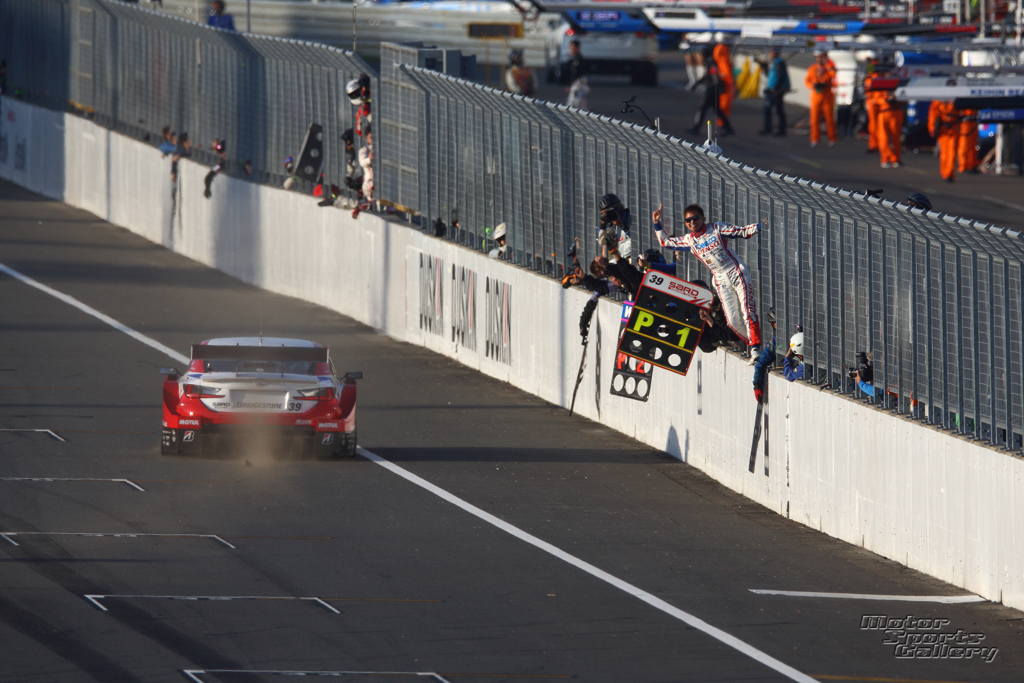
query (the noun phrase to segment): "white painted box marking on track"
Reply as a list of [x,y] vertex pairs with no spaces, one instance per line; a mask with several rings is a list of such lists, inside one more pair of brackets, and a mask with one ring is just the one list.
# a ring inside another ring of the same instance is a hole
[[16,547],[20,545],[10,537],[31,535],[42,536],[69,536],[103,538],[135,538],[152,537],[175,538],[199,538],[215,540],[231,549],[238,549],[219,536],[212,534],[166,533],[107,533],[85,532],[49,532],[39,531],[23,532],[8,531],[0,532],[0,536]]
[[451,683],[436,672],[369,671],[333,671],[329,670],[315,671],[267,670],[192,669],[186,669],[181,672],[195,683],[207,683],[201,676],[205,674],[227,674],[260,675],[294,677],[339,677],[343,676],[402,677],[422,677],[431,679],[439,683]]
[[[359,447],[358,452],[364,457],[486,522],[632,596],[696,629],[790,679],[802,683],[817,683],[816,680],[747,643],[691,614],[673,606],[665,601],[594,566],[488,513],[379,456]],[[88,314],[97,318],[118,330],[184,364],[190,362],[187,357],[77,300],[32,279],[0,263],[0,271],[63,301]],[[209,536],[232,547],[219,537]],[[9,542],[14,543],[6,534],[1,533]],[[201,679],[192,676],[193,680],[202,683]],[[297,671],[291,675],[302,675]]]
[[315,602],[334,614],[340,614],[339,610],[328,604],[324,599],[317,597],[277,596],[195,596],[173,595],[143,595],[87,594],[82,596],[103,612],[110,611],[100,601],[106,599],[138,599],[161,600],[226,602],[233,601],[306,601]]
[[45,433],[47,434],[56,440],[62,442],[66,442],[66,439],[61,437],[53,431],[49,429],[15,428],[2,428],[0,432],[26,432]]
[[952,604],[963,603],[988,602],[985,598],[976,595],[944,596],[937,595],[931,596],[891,595],[816,592],[771,590],[763,589],[748,589],[753,593],[761,595],[772,595],[792,597],[861,600],[884,601],[923,602]]
[[38,483],[61,482],[99,482],[122,483],[126,484],[142,492],[146,491],[145,489],[130,480],[121,478],[79,478],[57,477],[0,477],[0,481],[15,482],[34,482]]

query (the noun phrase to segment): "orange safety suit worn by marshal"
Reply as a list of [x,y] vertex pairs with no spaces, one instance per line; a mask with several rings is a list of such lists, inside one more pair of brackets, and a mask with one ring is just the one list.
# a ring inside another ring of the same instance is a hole
[[898,165],[900,161],[902,141],[902,132],[904,121],[904,112],[901,104],[892,98],[892,93],[884,91],[876,91],[879,95],[877,99],[877,116],[876,125],[879,155],[881,164]]
[[836,71],[834,63],[829,60],[825,65],[813,64],[808,70],[804,83],[810,92],[810,141],[813,145],[817,144],[820,138],[820,128],[821,118],[825,120],[828,139],[832,143],[836,142],[837,138],[834,106],[835,102],[834,92]]
[[[732,107],[736,90],[734,72],[730,49],[726,44],[717,44],[713,50],[713,57],[719,68],[720,90],[718,95],[719,103],[719,111],[726,117],[730,117],[732,113]],[[719,120],[718,124],[723,126],[723,122]]]
[[868,73],[864,80],[864,105],[867,118],[868,151],[878,151],[878,122],[877,124],[879,95],[883,97],[887,94],[883,91],[875,91],[870,89],[872,82],[879,76],[874,73]]
[[943,179],[952,181],[955,175],[961,120],[960,112],[954,108],[954,103],[950,100],[942,101],[936,100],[931,103],[929,111],[928,126],[929,132],[935,139],[939,149],[940,163],[940,173]]
[[960,110],[961,119],[958,144],[958,160],[960,173],[967,173],[973,171],[978,165],[977,152],[978,136],[979,138],[978,110],[972,109]]

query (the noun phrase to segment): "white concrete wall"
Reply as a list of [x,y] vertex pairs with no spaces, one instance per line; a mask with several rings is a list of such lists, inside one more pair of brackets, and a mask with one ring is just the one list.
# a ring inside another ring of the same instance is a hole
[[[15,169],[11,152],[0,164],[0,175],[77,206],[251,284],[323,305],[370,325],[395,338],[424,346],[564,407],[569,404],[581,353],[577,322],[587,296],[579,290],[563,290],[557,282],[369,214],[353,220],[346,211],[319,208],[312,197],[224,177],[214,180],[212,200],[202,197],[205,168],[187,161],[181,164],[180,200],[172,223],[169,163],[152,147],[112,134],[84,120],[5,101],[1,133],[29,138],[26,169]],[[586,376],[577,399],[576,412],[666,451],[782,515],[1009,606],[1024,607],[1024,461],[800,383],[790,384],[775,375],[771,382],[771,476],[764,475],[762,454],[752,475],[746,470],[755,408],[751,387],[751,368],[733,355],[699,353],[685,378],[657,369],[647,404],[609,395],[620,306],[602,301],[593,325]],[[511,364],[485,355],[487,312],[484,289],[487,276],[511,285]],[[468,349],[453,342],[453,264],[476,272],[477,347]],[[420,328],[420,254],[443,259],[441,335]],[[15,111],[16,127],[8,125],[7,111]],[[35,129],[49,133],[25,137]]]

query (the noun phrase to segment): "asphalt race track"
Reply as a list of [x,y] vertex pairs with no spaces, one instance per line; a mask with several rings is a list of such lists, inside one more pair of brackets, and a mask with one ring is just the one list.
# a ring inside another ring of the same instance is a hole
[[[81,212],[0,182],[0,264],[185,355],[191,342],[217,336],[266,333],[328,343],[339,371],[361,370],[359,416],[362,457],[328,462],[301,459],[255,440],[238,451],[197,459],[159,455],[161,366],[181,364],[70,303],[0,272],[0,467],[0,681],[273,681],[286,672],[338,672],[337,681],[400,681],[420,672],[425,680],[463,682],[571,680],[625,682],[826,680],[851,681],[1019,681],[1024,661],[1021,612],[984,602],[914,602],[760,594],[751,589],[948,598],[965,592],[788,521],[724,489],[697,471],[603,427],[414,346],[398,343],[329,310],[252,288]],[[897,658],[883,631],[862,629],[863,614],[948,620],[935,633],[974,633],[995,661]]]

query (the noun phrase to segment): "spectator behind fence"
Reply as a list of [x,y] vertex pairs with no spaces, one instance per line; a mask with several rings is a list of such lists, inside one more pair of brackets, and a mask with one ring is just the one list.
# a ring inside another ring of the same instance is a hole
[[171,131],[170,126],[165,126],[162,130],[162,136],[163,140],[158,147],[164,158],[165,157],[174,152],[177,147],[176,138],[175,134]]
[[506,88],[509,92],[527,97],[533,97],[537,91],[538,85],[537,77],[530,68],[525,66],[523,53],[522,49],[514,49],[509,52],[508,65],[505,76],[505,82]]
[[570,60],[568,64],[568,81],[570,85],[566,89],[567,97],[567,106],[585,110],[588,109],[587,96],[589,92],[589,83],[586,75],[587,71],[586,62],[581,52],[580,41],[575,39],[570,44]]
[[219,161],[211,169],[206,176],[204,180],[205,187],[204,192],[204,196],[208,199],[212,196],[211,186],[216,175],[225,170],[227,165],[226,150],[226,146],[224,141],[220,139],[216,139],[211,143],[211,147],[219,157]]
[[625,258],[630,257],[631,247],[630,231],[631,227],[631,212],[615,194],[610,193],[601,197],[599,201],[600,223],[597,240],[602,256],[607,256],[610,250],[615,249]]
[[772,122],[773,112],[777,115],[779,124],[776,136],[785,136],[787,127],[784,105],[784,96],[789,90],[791,86],[788,74],[788,68],[778,49],[773,48],[769,52],[769,62],[759,62],[760,67],[767,75],[767,82],[764,91],[764,124],[760,134],[765,135],[772,134],[773,130]]
[[804,338],[804,334],[801,326],[797,326],[797,333],[792,336],[790,340],[789,348],[783,362],[783,373],[786,380],[791,382],[804,378],[803,352]]
[[352,105],[357,107],[354,130],[361,138],[369,130],[372,123],[371,94],[371,82],[368,74],[360,74],[357,78],[350,80],[346,86],[346,93]]
[[352,217],[357,218],[360,212],[371,208],[373,200],[373,195],[374,183],[372,162],[374,157],[372,132],[370,128],[366,126],[364,134],[365,145],[359,149],[358,155],[359,163],[363,170],[361,193],[361,198],[355,209],[353,210]]
[[702,124],[710,120],[707,115],[709,110],[717,121],[721,121],[725,135],[731,135],[735,133],[727,114],[719,109],[720,100],[719,95],[722,90],[731,86],[722,81],[719,64],[712,58],[712,52],[709,48],[704,55],[706,70],[704,76],[693,86],[703,88],[693,126],[687,131],[695,136],[701,133]]
[[212,0],[211,5],[211,12],[207,20],[207,25],[213,27],[231,31],[236,31],[233,20],[233,16],[229,14],[225,14],[225,4],[223,0]]
[[187,158],[191,156],[191,142],[187,132],[182,132],[178,139],[178,144],[174,156],[172,157],[171,172],[171,178],[172,182],[177,182],[178,174],[178,162],[183,158]]
[[503,259],[508,259],[508,249],[506,240],[507,224],[503,222],[495,227],[491,236],[494,242],[494,246],[488,254],[490,258]]

